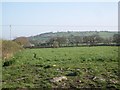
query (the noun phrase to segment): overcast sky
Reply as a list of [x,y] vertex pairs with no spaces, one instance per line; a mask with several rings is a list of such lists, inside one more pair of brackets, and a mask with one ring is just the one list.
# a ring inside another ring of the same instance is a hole
[[3,28],[3,34],[2,34],[4,39],[9,39],[10,37],[10,29],[9,25],[11,25],[11,32],[12,38],[14,38],[20,36],[28,36],[35,35],[46,32],[66,31],[92,31],[90,30],[96,31],[94,30],[101,31],[109,30],[112,31],[117,31],[118,21],[118,3],[116,2],[72,2],[35,2],[21,2],[23,3],[17,2],[13,2],[7,3],[9,2],[6,2],[2,3],[2,25],[4,25]]

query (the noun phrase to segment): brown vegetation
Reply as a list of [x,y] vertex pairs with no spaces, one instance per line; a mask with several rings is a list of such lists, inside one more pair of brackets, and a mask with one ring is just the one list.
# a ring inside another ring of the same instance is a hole
[[23,47],[30,46],[30,43],[27,37],[19,37],[13,40],[13,41],[17,43],[18,44]]
[[2,40],[2,59],[8,59],[13,56],[13,54],[22,49],[23,48],[16,43],[16,42],[8,40]]

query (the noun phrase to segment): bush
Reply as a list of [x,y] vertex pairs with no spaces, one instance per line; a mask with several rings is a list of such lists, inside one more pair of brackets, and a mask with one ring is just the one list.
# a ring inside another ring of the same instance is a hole
[[6,40],[2,40],[2,59],[8,59],[13,56],[13,54],[22,49],[22,47],[15,42],[14,41]]

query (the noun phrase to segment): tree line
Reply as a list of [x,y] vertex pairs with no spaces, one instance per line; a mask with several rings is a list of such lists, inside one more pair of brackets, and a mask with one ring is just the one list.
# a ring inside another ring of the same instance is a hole
[[96,46],[103,45],[101,46],[112,45],[120,45],[120,34],[114,34],[113,37],[105,38],[101,37],[97,34],[93,34],[95,35],[85,36],[76,36],[72,35],[68,37],[63,36],[61,37],[53,37],[46,41],[47,42],[42,43],[39,41],[34,41],[27,39],[29,38],[23,37],[19,37],[13,40],[14,41],[18,43],[20,45],[24,47],[51,47],[55,48],[60,47],[66,47],[81,46]]

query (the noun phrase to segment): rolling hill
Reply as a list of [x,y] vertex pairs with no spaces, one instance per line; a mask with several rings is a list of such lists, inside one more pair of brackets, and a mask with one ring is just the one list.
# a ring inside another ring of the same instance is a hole
[[78,31],[80,32],[76,31],[75,32],[73,31],[70,31],[66,32],[53,32],[55,33],[52,32],[44,33],[34,36],[33,36],[28,37],[30,41],[31,40],[35,41],[33,40],[43,43],[47,41],[51,38],[56,37],[64,37],[62,36],[66,37],[77,36],[88,36],[96,34],[103,38],[109,38],[114,36],[112,35],[119,33],[116,31],[112,32],[108,31]]

